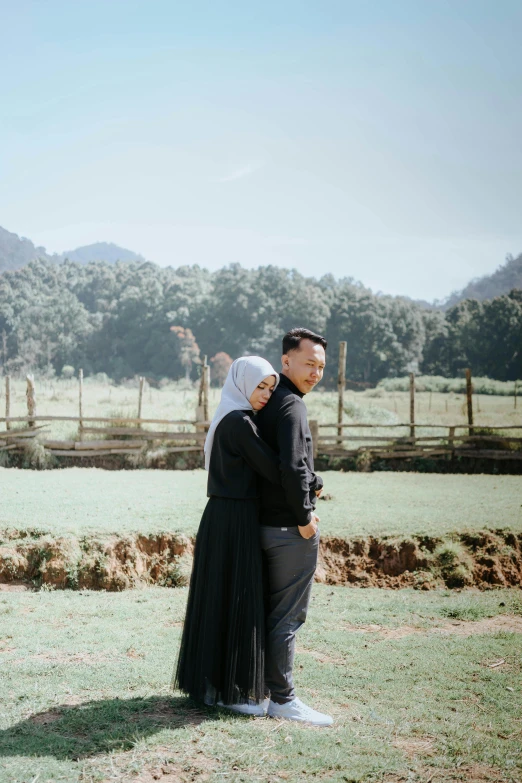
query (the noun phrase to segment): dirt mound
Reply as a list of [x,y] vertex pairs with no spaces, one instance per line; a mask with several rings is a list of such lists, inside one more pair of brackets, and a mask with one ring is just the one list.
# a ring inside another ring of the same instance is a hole
[[[522,587],[522,535],[508,530],[485,530],[476,532],[465,532],[446,537],[415,536],[406,538],[376,537],[345,539],[334,537],[322,537],[316,580],[327,584],[393,588],[412,587],[426,590],[441,586],[453,588],[474,587],[485,589],[493,586]],[[41,531],[9,531],[0,531],[0,589],[23,589],[23,585],[64,589],[95,589],[116,591],[147,584],[170,586],[187,585],[190,575],[194,539],[178,533],[138,534],[119,536],[54,537]]]
[[494,586],[522,586],[522,535],[503,530],[491,531],[486,530],[475,533],[466,532],[443,538],[423,536],[400,539],[370,537],[353,539],[325,538],[321,543],[319,564],[316,575],[316,580],[328,584],[394,588],[411,587],[430,589],[442,585],[457,587],[477,586],[483,588]]
[[46,586],[62,589],[96,589],[116,591],[134,587],[140,584],[157,584],[167,586],[185,585],[189,579],[193,544],[192,539],[182,534],[161,534],[147,536],[138,534],[119,537],[115,535],[106,537],[64,537],[54,538],[49,535],[21,538],[15,541],[12,535],[2,535],[2,539],[10,543],[0,547],[0,583],[18,585],[23,581],[32,583],[36,586]]

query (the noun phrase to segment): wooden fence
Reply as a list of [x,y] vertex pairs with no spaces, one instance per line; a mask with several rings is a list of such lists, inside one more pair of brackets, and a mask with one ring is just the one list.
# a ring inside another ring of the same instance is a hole
[[[202,369],[195,420],[148,419],[142,417],[142,403],[145,378],[139,378],[137,418],[108,417],[89,417],[84,415],[83,404],[83,370],[79,370],[78,416],[65,416],[37,415],[35,382],[32,375],[27,375],[27,416],[10,417],[11,388],[9,375],[5,378],[6,416],[0,418],[0,429],[3,422],[6,429],[0,430],[0,451],[25,450],[38,435],[38,443],[53,456],[75,458],[142,453],[161,445],[162,453],[202,452],[209,423],[209,367],[205,355]],[[60,440],[46,439],[44,431],[48,422],[74,422],[78,424],[78,437],[74,440]],[[13,429],[13,424],[22,425],[20,429]],[[178,428],[173,431],[170,427]],[[152,429],[145,426],[152,425]]]
[[[389,459],[409,459],[419,457],[459,457],[522,460],[522,436],[522,425],[512,425],[487,427],[485,433],[475,432],[478,428],[474,421],[472,372],[470,368],[465,370],[467,424],[447,425],[418,423],[415,419],[415,373],[409,373],[409,422],[400,424],[369,424],[344,422],[344,393],[346,386],[346,342],[342,340],[339,344],[338,373],[338,412],[337,423],[321,424],[317,421],[310,421],[310,425],[315,457],[356,458],[365,452],[370,458]],[[389,431],[402,429],[410,433],[394,437]],[[438,430],[439,434],[425,435],[415,434],[422,430]],[[347,430],[370,430],[370,434],[352,434]],[[336,430],[337,434],[322,435],[320,431],[325,429]],[[515,381],[514,394],[514,409],[517,405],[517,384]],[[465,431],[460,435],[459,430]],[[497,431],[498,435],[491,433]]]
[[[471,428],[467,425],[414,424],[410,422],[401,424],[359,424],[350,423],[320,424],[316,421],[310,421],[311,429],[314,446],[314,456],[346,458],[357,457],[364,452],[373,458],[386,459],[402,459],[418,457],[461,457],[522,460],[522,425],[514,425],[487,427],[486,434],[476,433],[477,427]],[[443,430],[444,434],[415,435],[416,430],[421,429],[426,430]],[[389,430],[400,429],[409,430],[410,434],[393,436]],[[326,428],[339,430],[337,435],[324,435],[319,431]],[[370,434],[353,434],[345,431],[352,430],[370,430]],[[378,434],[379,430],[387,430],[382,434]]]
[[[125,427],[120,419],[80,417],[36,416],[32,417],[13,417],[6,422],[6,418],[0,418],[0,422],[26,424],[22,429],[6,429],[0,432],[0,451],[23,449],[38,435],[40,444],[50,453],[56,456],[83,457],[105,456],[113,454],[135,454],[150,449],[161,442],[163,453],[202,451],[206,433],[195,429],[208,427],[209,421],[168,420],[150,419],[125,419]],[[39,423],[52,421],[59,422],[67,421],[81,423],[81,437],[76,440],[51,440],[45,438],[45,425]],[[174,431],[166,430],[167,426],[183,426],[183,430]],[[155,425],[154,429],[145,429],[143,425]],[[187,426],[194,429],[188,431]],[[91,436],[88,440],[85,435]]]
[[[339,422],[323,425],[313,419],[310,423],[315,457],[356,458],[363,453],[378,459],[408,459],[416,457],[461,457],[522,460],[522,426],[487,427],[487,434],[474,433],[469,436],[467,424],[449,426],[416,424],[415,429],[439,430],[439,434],[425,435],[392,435],[390,430],[410,430],[410,424],[356,424],[343,421],[341,434],[322,434],[324,430],[339,429]],[[80,417],[36,416],[34,417],[10,417],[8,424],[26,425],[19,429],[0,429],[0,451],[24,450],[37,435],[39,443],[51,454],[61,457],[91,457],[119,454],[137,454],[161,445],[163,453],[202,452],[209,420],[127,419],[123,427],[121,419],[82,417],[81,437],[76,440],[53,440],[45,438],[45,422],[80,422]],[[175,432],[167,427],[182,427]],[[152,429],[146,429],[144,425],[154,425]],[[354,434],[363,430],[365,434]],[[5,416],[0,422],[6,422]]]
[[[204,356],[195,420],[146,419],[141,416],[144,378],[139,379],[137,417],[133,419],[86,417],[83,410],[83,371],[79,372],[78,416],[37,416],[34,376],[27,375],[27,416],[15,417],[10,416],[11,389],[9,376],[5,378],[5,417],[0,417],[0,428],[4,422],[5,429],[0,430],[0,451],[23,450],[37,435],[40,444],[48,452],[60,457],[91,457],[124,454],[138,454],[160,446],[164,453],[202,452],[209,423],[209,367]],[[346,341],[339,344],[338,381],[338,413],[336,422],[328,424],[310,421],[315,457],[356,458],[363,453],[372,458],[387,459],[408,459],[418,457],[459,457],[522,460],[522,425],[513,425],[488,427],[482,435],[474,421],[471,371],[466,369],[467,424],[448,425],[424,424],[415,421],[415,376],[410,372],[410,420],[402,424],[365,424],[344,421],[344,393],[346,386]],[[78,422],[78,437],[73,441],[45,439],[45,422]],[[517,399],[517,387],[515,383],[515,408]],[[13,429],[13,424],[22,425],[20,429]]]

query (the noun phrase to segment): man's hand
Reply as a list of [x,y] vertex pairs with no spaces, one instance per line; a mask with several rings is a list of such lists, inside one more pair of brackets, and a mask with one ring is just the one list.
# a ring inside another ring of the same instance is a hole
[[320,497],[323,491],[323,488],[320,489],[315,491],[315,493],[316,497]]
[[299,526],[298,529],[300,534],[303,538],[308,539],[314,536],[318,529],[318,524],[320,520],[318,516],[312,513],[312,518],[308,525],[304,526]]

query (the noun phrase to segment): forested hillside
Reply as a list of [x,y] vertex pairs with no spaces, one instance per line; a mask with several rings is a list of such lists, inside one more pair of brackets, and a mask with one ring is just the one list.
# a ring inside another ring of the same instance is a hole
[[34,260],[39,258],[48,259],[49,257],[46,253],[45,248],[35,246],[29,239],[23,238],[0,227],[0,272],[8,271],[18,269]]
[[482,301],[494,298],[515,289],[522,289],[522,253],[518,257],[508,256],[504,265],[501,265],[493,274],[472,280],[462,291],[453,293],[444,304],[444,309],[448,309],[464,299],[475,299]]
[[325,381],[335,383],[338,340],[348,341],[347,374],[352,380],[373,382],[417,368],[422,372],[456,377],[469,365],[476,374],[504,380],[522,379],[522,290],[484,302],[466,299],[444,313],[439,310],[428,310],[409,300],[377,295],[350,279],[337,280],[328,274],[318,280],[272,266],[247,271],[237,263],[213,273],[196,266],[163,269],[147,261],[115,264],[34,261],[21,269],[0,275],[0,365],[5,373],[24,373],[30,370],[59,375],[64,366],[83,367],[85,374],[103,372],[117,380],[139,374],[157,378],[197,377],[199,355],[205,353],[210,359],[222,351],[232,357],[247,353],[260,353],[279,365],[281,335],[291,327],[301,325],[325,334],[333,347]]

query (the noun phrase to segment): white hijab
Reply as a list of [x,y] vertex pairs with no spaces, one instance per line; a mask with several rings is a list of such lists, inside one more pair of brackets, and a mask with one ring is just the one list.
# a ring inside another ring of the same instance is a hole
[[271,375],[275,376],[276,386],[279,382],[279,375],[267,360],[258,356],[245,356],[237,359],[231,365],[222,390],[221,399],[210,425],[204,445],[205,459],[205,469],[209,470],[210,456],[216,428],[223,418],[231,412],[237,410],[254,410],[249,400],[253,392],[263,379]]

